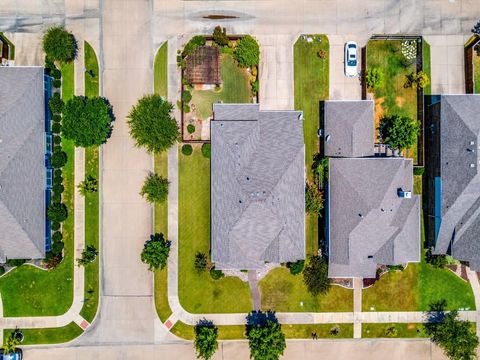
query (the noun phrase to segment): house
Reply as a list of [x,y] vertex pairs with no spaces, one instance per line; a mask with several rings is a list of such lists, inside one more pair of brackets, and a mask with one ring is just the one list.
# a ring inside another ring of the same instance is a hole
[[214,118],[211,124],[211,255],[217,269],[259,269],[267,262],[279,263],[296,261],[305,258],[305,155],[302,112],[296,111],[259,111],[259,104],[214,104]]
[[46,240],[46,179],[45,156],[45,123],[44,76],[42,67],[0,67],[0,126],[0,262],[14,258],[28,259],[43,258],[45,254]]
[[325,135],[324,140],[325,155],[330,157],[329,164],[329,183],[326,196],[327,202],[326,234],[329,257],[329,278],[375,278],[377,267],[381,265],[396,265],[420,261],[420,197],[412,194],[413,188],[413,160],[399,157],[376,157],[374,149],[374,110],[372,101],[326,101],[324,108]]
[[430,219],[432,224],[430,233],[434,238],[434,254],[450,254],[456,259],[468,262],[473,270],[480,271],[480,176],[479,172],[480,160],[479,156],[480,146],[480,95],[441,95],[433,98],[432,104],[428,107],[427,114],[430,140],[427,152],[428,177]]

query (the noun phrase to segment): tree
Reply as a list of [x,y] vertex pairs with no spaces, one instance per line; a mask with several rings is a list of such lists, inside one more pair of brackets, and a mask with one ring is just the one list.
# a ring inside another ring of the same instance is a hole
[[320,215],[324,207],[324,203],[323,194],[321,193],[316,185],[311,185],[307,183],[305,193],[305,209],[307,213],[312,214]]
[[53,202],[55,203],[50,204],[47,209],[47,216],[50,221],[55,222],[62,222],[67,219],[68,215],[68,210],[65,204],[57,202]]
[[249,341],[250,354],[250,358],[254,360],[277,360],[283,353],[286,347],[285,336],[282,331],[274,312],[268,312],[264,313],[260,311],[252,311],[247,317],[246,334]]
[[79,191],[82,196],[86,196],[88,192],[89,193],[93,193],[97,192],[98,188],[97,190],[98,183],[97,179],[91,175],[87,175],[83,181],[79,183],[77,187],[78,187]]
[[378,87],[382,84],[383,80],[383,74],[380,69],[376,68],[370,68],[366,70],[365,79],[367,87],[372,90]]
[[77,259],[78,264],[81,265],[85,266],[89,263],[93,262],[98,254],[98,250],[93,246],[92,245],[88,245],[82,252],[82,257]]
[[167,179],[155,173],[150,173],[145,180],[145,181],[140,193],[148,202],[153,203],[160,203],[164,202],[167,198],[168,194],[169,183]]
[[112,108],[106,99],[98,97],[88,98],[81,96],[75,96],[67,102],[64,108],[63,113],[62,132],[65,138],[72,140],[77,147],[86,147],[104,144],[111,133],[113,117]]
[[194,265],[197,272],[200,273],[206,270],[208,265],[208,261],[207,256],[206,254],[201,252],[197,252],[195,256],[195,260]]
[[[14,329],[16,330],[12,331],[6,340],[3,346],[4,354],[10,354],[15,352],[16,348],[20,343],[20,339],[23,338],[23,334],[18,329]],[[22,337],[18,336],[17,333],[19,332],[20,333]]]
[[51,166],[56,169],[59,168],[61,168],[66,164],[67,160],[67,154],[63,151],[54,150],[54,151],[51,156],[50,159]]
[[194,344],[198,358],[202,359],[207,360],[211,359],[218,348],[218,328],[210,321],[203,319],[198,322],[194,327],[195,337]]
[[143,146],[149,151],[156,153],[168,150],[179,138],[180,134],[176,120],[170,115],[173,109],[173,105],[158,95],[147,95],[140,99],[130,112],[129,117],[130,134],[135,141],[137,146]]
[[212,36],[213,36],[213,41],[218,45],[223,47],[224,46],[228,45],[229,41],[229,39],[226,33],[226,29],[221,27],[222,26],[216,26],[214,29]]
[[454,310],[446,314],[444,313],[446,302],[442,301],[430,305],[430,310],[434,312],[427,313],[427,318],[428,322],[424,325],[426,333],[430,337],[432,341],[442,348],[447,356],[453,360],[468,360],[476,358],[476,349],[479,343],[478,338],[471,328],[471,324],[467,321],[458,320],[458,311]]
[[427,74],[422,71],[418,71],[420,72],[413,72],[407,75],[406,76],[407,80],[405,84],[405,87],[410,87],[416,89],[417,87],[422,89],[430,83],[430,81],[427,75]]
[[50,109],[52,113],[56,114],[57,113],[61,113],[64,107],[64,103],[62,99],[60,97],[59,93],[55,93],[49,100],[48,104]]
[[325,260],[321,256],[315,255],[310,257],[308,263],[303,272],[304,282],[307,287],[308,291],[313,295],[317,295],[326,293],[330,287],[330,280],[328,277],[328,266]]
[[420,129],[420,123],[411,119],[410,117],[395,115],[385,116],[380,123],[379,132],[384,143],[388,144],[391,148],[400,150],[411,147],[416,142]]
[[478,21],[474,26],[471,31],[473,34],[480,35],[480,21]]
[[287,262],[287,267],[290,271],[291,274],[294,275],[300,274],[304,268],[305,262],[304,260],[299,260],[295,262]]
[[211,144],[209,143],[204,143],[201,148],[202,155],[207,158],[210,158],[211,156]]
[[73,61],[76,57],[78,48],[77,46],[77,42],[73,34],[67,31],[61,26],[56,26],[48,29],[43,37],[43,49],[49,59],[50,59],[64,63],[68,63]]
[[259,64],[260,52],[259,46],[256,40],[250,35],[246,35],[240,39],[234,52],[234,56],[237,61],[241,66],[245,67],[249,67]]
[[155,233],[154,235],[151,235],[149,240],[145,242],[144,247],[141,254],[141,261],[149,265],[149,270],[153,271],[159,268],[162,269],[166,266],[170,250],[171,242],[165,239],[163,234],[159,233]]
[[186,43],[182,52],[182,57],[184,58],[190,55],[195,51],[197,47],[205,45],[206,41],[205,37],[201,35],[198,35],[193,37]]

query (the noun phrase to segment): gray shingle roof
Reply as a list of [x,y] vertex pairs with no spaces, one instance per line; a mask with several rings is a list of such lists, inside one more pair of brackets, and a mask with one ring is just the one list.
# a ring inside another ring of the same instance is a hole
[[0,67],[0,224],[0,260],[7,258],[43,258],[45,246],[45,188],[44,143],[45,135],[43,73],[43,67]]
[[479,153],[480,149],[480,95],[445,95],[441,97],[440,107],[440,127],[441,193],[442,219],[435,250],[436,253],[446,253],[451,244],[451,255],[460,260],[469,261],[472,269],[480,271],[480,241],[479,237],[480,223],[480,178],[478,170],[480,163]]
[[374,105],[372,100],[361,100],[359,101],[326,101],[324,110],[325,122],[325,156],[332,157],[365,157],[374,155]]
[[297,260],[305,258],[305,183],[303,126],[300,111],[259,111],[258,104],[214,104],[214,119],[211,123],[211,177],[212,259],[218,269],[256,269],[262,267],[266,261],[278,263]]
[[330,158],[329,174],[328,203],[329,235],[329,277],[358,277],[371,278],[375,277],[377,264],[392,265],[420,261],[420,197],[415,195],[410,199],[398,197],[398,189],[413,191],[413,172],[411,160],[402,158]]

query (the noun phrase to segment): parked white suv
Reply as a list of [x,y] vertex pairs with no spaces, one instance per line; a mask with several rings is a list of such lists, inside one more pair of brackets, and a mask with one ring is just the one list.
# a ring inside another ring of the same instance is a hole
[[345,75],[349,77],[354,77],[358,75],[357,67],[358,63],[357,43],[352,41],[350,41],[345,44],[345,57],[344,61],[345,65]]

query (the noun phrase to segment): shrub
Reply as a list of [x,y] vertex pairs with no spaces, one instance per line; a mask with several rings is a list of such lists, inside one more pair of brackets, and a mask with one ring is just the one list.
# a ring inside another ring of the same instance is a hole
[[307,287],[308,291],[314,296],[326,293],[330,287],[330,283],[331,281],[328,277],[328,266],[324,259],[319,256],[315,255],[310,257],[308,263],[303,272],[304,283]]
[[111,105],[107,100],[99,97],[88,98],[81,96],[75,96],[66,103],[63,113],[62,130],[63,136],[67,139],[73,140],[76,147],[86,147],[104,144],[111,133],[111,124],[114,119]]
[[189,134],[193,134],[195,131],[195,126],[192,124],[188,124],[187,126],[187,130]]
[[318,184],[322,184],[328,182],[329,172],[329,157],[325,157],[321,158],[318,154],[315,157],[315,161],[313,166],[314,172],[317,175],[318,179],[317,177]]
[[366,84],[368,88],[373,90],[373,89],[377,88],[382,85],[383,79],[383,74],[381,70],[377,68],[370,68],[366,70],[365,79]]
[[[48,101],[49,107],[52,113],[61,113],[64,107],[64,103],[62,99],[58,96],[54,96]],[[57,94],[59,93],[54,93]]]
[[81,258],[77,258],[77,263],[84,266],[94,261],[95,260],[98,253],[97,249],[93,246],[92,245],[88,245],[82,252],[82,256]]
[[164,238],[164,235],[160,233],[156,233],[153,235],[151,235],[149,240],[145,242],[144,247],[141,254],[141,258],[142,262],[149,265],[149,270],[153,271],[157,269],[162,269],[166,266],[170,250],[171,242]]
[[53,255],[58,255],[62,253],[64,247],[64,243],[61,241],[57,241],[59,242],[54,242],[52,246],[51,251]]
[[89,193],[93,193],[97,192],[97,187],[98,183],[96,178],[91,175],[87,175],[83,181],[78,184],[77,188],[78,188],[81,195],[86,196],[88,192]]
[[422,71],[421,71],[417,73],[413,72],[408,75],[406,75],[407,79],[406,84],[405,82],[405,87],[410,87],[416,89],[417,87],[422,89],[430,83],[430,81],[427,75]]
[[57,135],[56,134],[53,138],[53,143],[56,145],[60,145],[61,143],[61,137]]
[[169,181],[165,178],[155,173],[150,173],[145,180],[142,188],[140,194],[142,196],[150,203],[161,203],[167,200],[168,195]]
[[194,265],[197,272],[200,273],[206,270],[207,269],[208,261],[207,256],[206,254],[201,252],[197,252],[195,256],[195,260]]
[[60,177],[54,177],[53,180],[53,184],[55,185],[59,184],[63,184],[63,177],[59,176]]
[[51,74],[54,69],[55,71],[56,67],[54,63],[54,60],[47,56],[45,56],[45,61],[44,59],[45,64],[44,66],[47,71],[47,73]]
[[62,118],[61,119],[61,115],[57,114],[54,114],[52,117],[52,121],[56,123],[60,123]]
[[431,249],[427,249],[425,252],[425,258],[426,262],[434,267],[440,268],[444,268],[448,264],[448,260],[446,255],[442,254],[436,255],[433,254]]
[[60,193],[52,193],[51,197],[51,201],[54,202],[61,202],[62,198]]
[[20,266],[26,262],[28,260],[26,259],[7,259],[6,262],[7,265],[12,266],[10,267]]
[[4,266],[0,266],[0,276],[4,274],[5,272],[5,267]]
[[60,168],[64,166],[66,164],[67,160],[67,155],[65,152],[61,151],[54,151],[51,157],[50,161],[53,168]]
[[156,95],[147,95],[140,99],[130,112],[128,116],[128,123],[130,127],[130,134],[135,141],[137,146],[143,146],[150,152],[158,153],[169,149],[179,138],[180,134],[176,120],[170,115],[174,105],[165,100],[160,96]]
[[192,97],[191,92],[187,90],[184,90],[182,93],[182,100],[183,102],[188,104],[191,101]]
[[54,177],[62,177],[63,173],[62,169],[55,169],[54,172]]
[[291,274],[294,275],[300,274],[304,268],[305,261],[303,260],[298,260],[298,261],[291,263],[293,262],[288,262],[287,264],[287,268],[289,269]]
[[198,46],[202,46],[205,45],[206,41],[205,37],[200,35],[198,35],[191,38],[184,47],[182,54],[183,59],[184,58],[190,55],[195,51]]
[[52,128],[51,126],[52,131],[54,134],[58,134],[60,133],[62,128],[60,123],[53,123]]
[[46,54],[48,58],[52,59],[53,61],[57,61],[67,63],[72,62],[76,58],[78,49],[76,40],[74,36],[70,33],[60,26],[56,26],[47,30],[43,37],[43,49]]
[[204,143],[202,146],[201,151],[203,156],[207,158],[211,158],[211,144],[209,143]]
[[305,211],[310,214],[317,214],[319,217],[324,207],[324,202],[323,195],[315,184],[311,185],[307,183],[305,193]]
[[184,103],[183,106],[183,112],[185,113],[189,113],[191,109],[190,110],[190,106],[186,103]]
[[246,67],[250,67],[259,64],[260,51],[259,46],[256,40],[250,35],[246,35],[246,36],[239,40],[238,44],[234,52],[234,56],[237,61],[241,66]]
[[221,27],[222,26],[216,26],[214,29],[212,36],[213,37],[213,41],[218,45],[222,47],[225,46],[227,46],[229,42],[229,39],[226,33],[226,29]]
[[52,240],[53,242],[57,242],[61,241],[63,237],[61,232],[59,231],[55,231],[52,235]]
[[189,144],[185,144],[183,145],[181,150],[184,155],[188,156],[192,154],[193,153],[193,149],[191,145]]
[[318,53],[317,54],[320,59],[325,59],[327,56],[327,51],[322,49],[323,50],[318,51]]
[[218,270],[213,267],[212,267],[209,272],[212,279],[217,280],[218,280],[224,277],[225,276],[223,272],[220,270]]
[[65,204],[61,203],[53,203],[48,206],[47,211],[47,218],[53,222],[62,222],[67,219],[68,215],[68,210]]
[[51,229],[52,231],[56,231],[60,229],[61,225],[60,226],[60,222],[54,221],[51,224]]
[[53,67],[50,73],[51,76],[56,80],[57,80],[61,79],[62,75],[60,70],[55,67]]
[[408,117],[396,115],[392,115],[390,116],[385,116],[381,121],[379,128],[379,134],[384,143],[388,144],[391,148],[400,150],[411,147],[417,140],[420,129],[420,123]]
[[413,173],[414,175],[418,175],[420,176],[424,174],[425,170],[426,169],[422,166],[417,166],[413,168]]
[[52,188],[53,192],[55,193],[62,194],[64,191],[64,186],[61,184],[54,184]]
[[52,82],[53,87],[56,88],[60,88],[61,86],[61,80],[57,79],[54,79]]
[[253,95],[256,95],[259,91],[259,82],[260,81],[256,80],[252,83],[252,91]]

